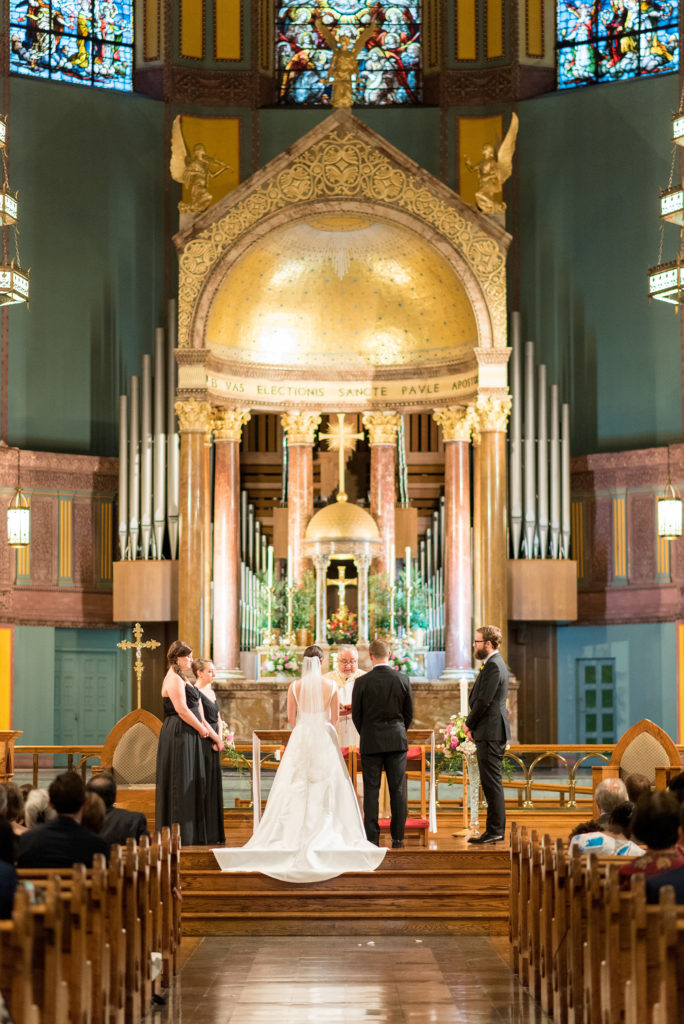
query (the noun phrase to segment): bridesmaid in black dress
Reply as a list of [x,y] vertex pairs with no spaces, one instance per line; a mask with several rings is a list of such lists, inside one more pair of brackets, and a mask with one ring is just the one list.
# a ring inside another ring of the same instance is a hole
[[168,670],[162,685],[162,693],[165,717],[159,739],[156,774],[155,825],[157,829],[179,822],[182,844],[187,845],[201,845],[207,842],[205,807],[206,776],[202,739],[213,734],[204,720],[199,690],[183,678],[183,672],[190,670],[192,662],[192,649],[181,641],[174,641],[167,653]]
[[[222,741],[217,744],[211,737],[202,741],[205,764],[206,787],[205,792],[205,810],[207,833],[207,844],[225,844],[221,760]],[[212,685],[215,674],[214,664],[208,659],[198,659],[192,662],[192,669],[200,695],[206,723],[219,739],[221,735],[221,723],[219,707]]]

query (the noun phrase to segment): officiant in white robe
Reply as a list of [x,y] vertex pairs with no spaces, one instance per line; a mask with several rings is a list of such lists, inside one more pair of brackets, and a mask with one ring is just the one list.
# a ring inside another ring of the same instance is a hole
[[355,647],[348,644],[339,648],[336,669],[326,674],[324,678],[335,683],[337,689],[340,712],[337,724],[337,732],[341,748],[359,746],[359,735],[354,726],[351,717],[351,706],[353,686],[356,679],[365,673],[358,668],[358,653]]

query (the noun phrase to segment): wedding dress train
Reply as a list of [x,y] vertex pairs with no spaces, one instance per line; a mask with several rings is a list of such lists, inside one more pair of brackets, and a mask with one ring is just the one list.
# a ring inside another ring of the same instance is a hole
[[[374,871],[382,861],[387,851],[367,841],[359,808],[346,765],[341,753],[336,732],[330,721],[331,689],[326,706],[307,711],[305,701],[299,700],[296,723],[275,776],[264,814],[253,835],[243,848],[213,849],[221,870],[259,872],[277,879],[298,882],[322,881],[348,871]],[[318,663],[318,678],[320,690],[320,663]]]

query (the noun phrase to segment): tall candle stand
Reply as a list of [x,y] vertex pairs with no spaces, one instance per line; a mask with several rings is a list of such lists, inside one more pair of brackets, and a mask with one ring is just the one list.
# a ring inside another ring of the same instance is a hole
[[285,638],[285,642],[290,646],[294,646],[296,642],[296,637],[293,630],[293,599],[297,586],[293,583],[288,585],[286,589],[287,597],[287,632]]
[[395,595],[396,585],[392,582],[389,586],[389,607],[390,623],[389,638],[391,643],[396,642],[395,617]]

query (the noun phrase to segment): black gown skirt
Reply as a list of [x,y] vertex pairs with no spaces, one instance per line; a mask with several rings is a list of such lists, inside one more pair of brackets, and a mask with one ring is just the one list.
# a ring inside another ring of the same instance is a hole
[[[212,844],[225,844],[224,816],[221,765],[220,761],[221,753],[212,749],[212,741],[203,738],[202,745],[205,761],[206,788],[205,793],[205,814],[207,833],[207,843]],[[206,722],[218,734],[218,727],[219,709],[218,705],[207,698],[200,689],[200,696],[202,703]]]
[[[206,777],[203,741],[198,732],[179,717],[170,699],[164,696],[163,701],[165,717],[159,739],[156,772],[155,823],[157,831],[176,822],[180,825],[182,845],[206,845],[208,841],[205,808]],[[200,720],[200,695],[197,688],[186,682],[185,696],[188,709]]]

